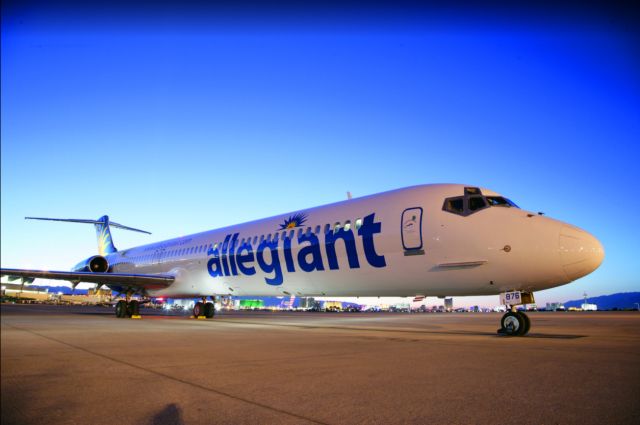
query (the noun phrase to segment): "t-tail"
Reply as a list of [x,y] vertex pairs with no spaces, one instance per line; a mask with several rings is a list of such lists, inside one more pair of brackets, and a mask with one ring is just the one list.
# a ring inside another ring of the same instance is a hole
[[96,220],[84,219],[64,219],[35,217],[25,217],[25,219],[40,220],[57,221],[94,224],[96,231],[98,246],[99,255],[105,255],[117,252],[111,234],[110,227],[118,228],[133,231],[149,234],[152,234],[146,231],[126,226],[110,221],[108,216],[105,215]]

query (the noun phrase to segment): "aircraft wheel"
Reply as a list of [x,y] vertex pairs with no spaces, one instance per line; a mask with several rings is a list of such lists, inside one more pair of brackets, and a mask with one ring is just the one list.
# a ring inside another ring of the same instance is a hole
[[524,325],[520,334],[519,332],[520,337],[525,335],[529,332],[530,328],[531,325],[530,320],[527,314],[523,312],[519,312],[516,314],[518,314],[522,317],[524,324]]
[[205,311],[205,308],[204,303],[200,302],[197,302],[194,306],[193,311],[193,315],[196,317],[203,316]]
[[139,315],[139,303],[137,300],[133,300],[128,303],[127,310],[129,316],[135,316]]
[[521,335],[525,327],[525,320],[522,313],[508,312],[501,318],[501,326],[500,333],[510,336],[517,336]]
[[213,303],[211,302],[207,302],[204,306],[204,315],[208,318],[213,318],[215,314],[215,307]]
[[122,300],[121,300],[117,302],[115,309],[116,313],[116,317],[121,318],[125,318],[128,316],[127,305],[126,301]]

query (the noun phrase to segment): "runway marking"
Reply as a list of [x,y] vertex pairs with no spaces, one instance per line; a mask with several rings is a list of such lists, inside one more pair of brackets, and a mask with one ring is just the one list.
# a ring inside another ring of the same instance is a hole
[[219,390],[179,378],[157,371],[122,360],[105,355],[68,342],[63,341],[53,337],[42,334],[33,330],[16,326],[3,321],[3,325],[14,329],[32,334],[40,337],[84,352],[108,360],[168,379],[177,382],[197,388],[238,401],[246,403],[295,418],[304,420],[315,424],[328,425],[327,423],[274,407],[255,401],[238,396]]

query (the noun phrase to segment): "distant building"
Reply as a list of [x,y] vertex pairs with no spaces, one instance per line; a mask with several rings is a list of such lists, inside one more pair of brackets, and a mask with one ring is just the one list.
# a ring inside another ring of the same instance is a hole
[[546,303],[546,311],[564,311],[566,310],[564,304],[559,302],[553,302],[551,303]]
[[453,309],[453,299],[451,298],[445,298],[444,300],[444,304],[445,310],[450,311],[454,310]]
[[111,297],[112,295],[112,290],[107,288],[102,288],[98,289],[94,288],[91,288],[87,289],[87,295],[92,296],[100,296]]
[[595,304],[583,303],[581,306],[582,310],[585,311],[597,311],[597,305]]
[[2,283],[2,296],[19,298],[36,301],[49,301],[52,297],[53,294],[49,293],[47,289],[41,290],[39,287],[31,288],[27,285],[8,283]]
[[254,299],[256,300],[248,299],[241,299],[243,300],[238,300],[239,302],[239,308],[244,309],[259,309],[264,308],[264,300],[260,299]]
[[304,297],[299,299],[299,307],[303,309],[310,309],[314,307],[315,305],[315,299],[312,297]]

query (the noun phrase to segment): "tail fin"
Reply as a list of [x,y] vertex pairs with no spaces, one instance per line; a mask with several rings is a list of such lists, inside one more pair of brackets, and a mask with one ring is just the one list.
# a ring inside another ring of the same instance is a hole
[[104,255],[117,252],[117,250],[113,243],[111,235],[110,226],[117,228],[149,234],[152,234],[146,231],[129,227],[110,221],[108,216],[104,215],[97,220],[81,219],[60,219],[36,217],[25,217],[25,219],[57,221],[94,224],[98,243],[99,254]]
[[104,255],[113,253],[117,252],[117,249],[113,243],[109,223],[109,219],[107,215],[100,217],[94,225],[96,232],[97,237],[99,254]]

